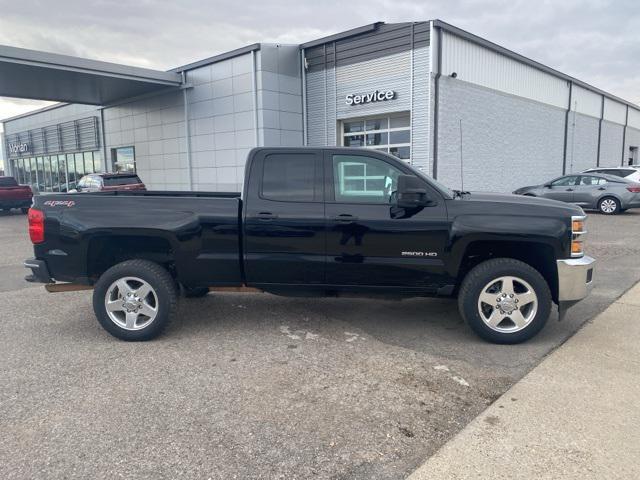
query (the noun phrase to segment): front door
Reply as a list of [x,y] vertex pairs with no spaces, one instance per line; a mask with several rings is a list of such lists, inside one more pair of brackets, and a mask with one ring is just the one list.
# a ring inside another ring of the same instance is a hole
[[557,200],[570,203],[573,202],[575,188],[579,177],[574,175],[564,176],[553,181],[547,189],[546,187],[543,196],[546,198]]
[[442,195],[424,181],[430,195],[435,201],[433,206],[407,210],[391,206],[390,198],[397,185],[398,175],[412,173],[400,160],[396,162],[383,155],[365,152],[344,154],[339,151],[326,151],[325,158],[327,241],[327,263],[326,276],[328,284],[366,287],[375,286],[417,288],[424,290],[435,290],[444,283],[444,251],[448,236],[448,228],[446,208]]
[[259,152],[254,158],[249,176],[250,185],[247,189],[244,208],[244,246],[245,272],[247,283],[253,285],[270,284],[304,285],[324,283],[325,235],[325,215],[323,199],[322,157],[321,151],[308,150],[303,152],[282,150]]

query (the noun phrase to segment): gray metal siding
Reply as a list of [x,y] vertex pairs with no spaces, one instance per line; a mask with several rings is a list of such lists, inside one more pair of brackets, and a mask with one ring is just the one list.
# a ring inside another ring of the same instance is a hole
[[622,156],[622,146],[624,126],[606,120],[602,122],[601,146],[600,153],[600,166],[606,167],[609,166],[616,166],[620,165]]
[[[308,144],[312,146],[329,146],[341,144],[337,130],[339,120],[408,111],[412,113],[412,161],[414,165],[429,171],[429,148],[430,122],[429,105],[430,93],[429,70],[429,48],[425,47],[410,51],[406,51],[354,64],[350,64],[313,71],[307,73],[307,114]],[[344,98],[349,94],[362,94],[377,90],[392,90],[396,92],[396,96],[393,100],[356,105],[347,105]]]
[[[411,110],[411,50],[347,66],[337,66],[337,119],[358,117]],[[355,105],[347,105],[344,98],[349,94],[363,94],[375,91],[395,90],[396,95],[393,100]]]
[[[438,179],[452,188],[463,188],[468,190],[509,192],[519,187],[541,183],[562,174],[562,167],[565,111],[558,108],[471,84],[448,77],[441,77],[440,95]],[[460,160],[460,120],[462,120],[462,137],[463,169]]]
[[416,48],[424,47],[429,45],[429,22],[419,22],[415,23],[382,24],[373,31],[356,35],[352,37],[309,48],[305,51],[310,73],[326,68],[333,68],[337,63],[338,67],[357,63],[403,52]]
[[430,77],[430,49],[427,47],[418,49],[413,52],[413,106],[411,114],[412,128],[411,134],[412,142],[412,164],[426,173],[431,175],[430,154],[430,121],[431,117],[430,108],[430,90],[431,86]]
[[574,111],[569,114],[569,125],[567,131],[567,148],[566,173],[579,172],[584,171],[585,169],[597,166],[597,151],[598,137],[599,119],[578,113]]
[[263,45],[259,55],[257,71],[259,145],[264,146],[299,146],[303,145],[302,104],[302,92],[299,50],[297,46],[273,45]]

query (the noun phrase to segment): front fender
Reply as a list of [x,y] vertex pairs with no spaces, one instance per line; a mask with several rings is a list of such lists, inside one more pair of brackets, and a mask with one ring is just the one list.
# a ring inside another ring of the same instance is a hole
[[496,244],[496,251],[499,256],[500,243],[539,244],[550,247],[553,251],[556,259],[566,257],[570,247],[571,234],[570,227],[564,219],[540,216],[528,216],[496,214],[473,214],[457,216],[452,223],[450,234],[450,261],[448,267],[448,273],[452,276],[457,276],[466,251],[470,245],[476,242],[492,242]]

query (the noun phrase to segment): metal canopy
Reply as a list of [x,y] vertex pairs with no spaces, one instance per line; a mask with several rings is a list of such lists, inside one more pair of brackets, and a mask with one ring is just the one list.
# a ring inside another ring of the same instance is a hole
[[6,46],[0,46],[0,96],[96,105],[106,105],[128,98],[169,88],[178,88],[181,84],[181,75],[174,72],[166,72],[80,58]]

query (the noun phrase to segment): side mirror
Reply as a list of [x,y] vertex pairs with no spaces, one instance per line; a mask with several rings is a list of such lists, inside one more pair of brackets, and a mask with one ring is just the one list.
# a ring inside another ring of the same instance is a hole
[[411,175],[399,175],[398,180],[397,191],[395,197],[395,204],[401,208],[415,208],[435,204],[432,200],[428,198],[427,190],[422,180],[415,176]]

